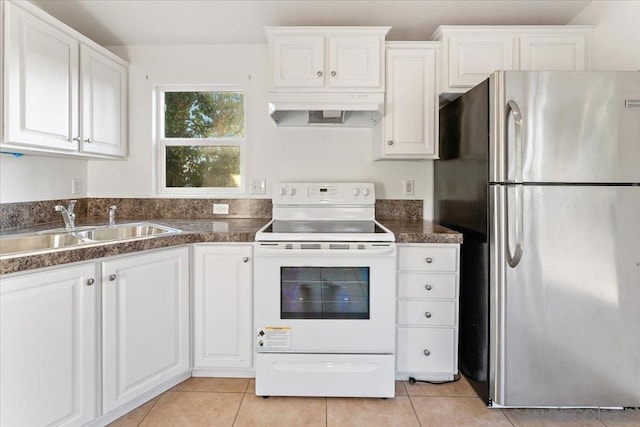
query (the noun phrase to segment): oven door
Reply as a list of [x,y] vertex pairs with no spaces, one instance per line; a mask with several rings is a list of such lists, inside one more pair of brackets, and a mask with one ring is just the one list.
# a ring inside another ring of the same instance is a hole
[[393,354],[395,346],[395,326],[396,248],[394,243],[289,243],[261,242],[256,244],[254,255],[254,321],[256,337],[256,352]]

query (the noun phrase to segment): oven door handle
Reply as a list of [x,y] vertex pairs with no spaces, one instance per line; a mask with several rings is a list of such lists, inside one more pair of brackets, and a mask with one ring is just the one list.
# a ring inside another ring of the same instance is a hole
[[364,257],[374,255],[393,255],[397,252],[395,246],[389,246],[391,247],[358,249],[287,249],[264,247],[255,248],[255,256],[265,255],[264,256],[278,255],[301,256],[307,255],[312,256],[324,255],[331,256],[345,256],[356,257],[360,256]]

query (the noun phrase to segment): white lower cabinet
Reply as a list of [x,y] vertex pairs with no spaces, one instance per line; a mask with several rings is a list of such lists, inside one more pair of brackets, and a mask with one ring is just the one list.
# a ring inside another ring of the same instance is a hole
[[97,416],[97,376],[98,372],[97,341],[97,307],[100,286],[95,263],[54,269],[2,279],[0,290],[0,425],[25,427],[50,425],[63,426],[82,426]]
[[190,369],[189,356],[189,248],[183,247],[102,261],[103,299],[102,328],[103,356],[103,409],[105,413],[124,404],[172,378]]
[[244,244],[199,244],[194,246],[194,301],[193,305],[194,331],[194,376],[252,376],[252,344],[253,340],[251,295],[252,289],[252,246]]
[[412,377],[418,380],[437,381],[453,380],[458,371],[457,364],[458,342],[459,244],[398,244],[397,340],[396,363],[397,378],[402,379]]

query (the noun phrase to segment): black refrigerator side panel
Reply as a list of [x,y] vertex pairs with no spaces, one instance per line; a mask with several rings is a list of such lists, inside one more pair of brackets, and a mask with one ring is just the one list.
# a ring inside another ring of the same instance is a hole
[[[467,377],[477,382],[486,383],[488,379],[489,287],[488,209],[488,155],[489,133],[489,81],[486,80],[459,98],[440,109],[439,117],[440,135],[439,145],[440,159],[434,162],[434,218],[435,222],[463,233],[464,241],[461,247],[459,342],[459,369]],[[481,394],[487,393],[486,385],[479,384],[477,388]]]

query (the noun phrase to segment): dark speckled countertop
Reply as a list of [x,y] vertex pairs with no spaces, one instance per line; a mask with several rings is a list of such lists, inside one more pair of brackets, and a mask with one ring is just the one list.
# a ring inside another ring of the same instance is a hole
[[[253,242],[257,231],[268,222],[270,218],[249,218],[245,219],[144,219],[146,221],[183,230],[181,234],[115,243],[99,244],[55,251],[41,254],[17,256],[0,260],[0,274],[6,274],[52,266],[153,249],[203,242]],[[462,234],[430,222],[418,220],[380,220],[381,223],[395,233],[397,243],[462,243]],[[24,233],[44,230],[48,226],[39,226],[26,229],[14,230],[14,233]],[[104,222],[85,221],[77,223],[77,226],[90,225],[105,225]],[[144,220],[122,219],[118,223],[130,223]]]

